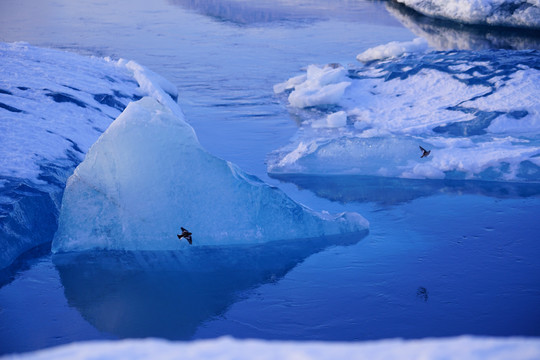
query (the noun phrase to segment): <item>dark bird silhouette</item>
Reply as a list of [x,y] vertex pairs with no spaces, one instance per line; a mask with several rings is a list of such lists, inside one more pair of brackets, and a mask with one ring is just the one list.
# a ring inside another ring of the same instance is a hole
[[192,233],[185,229],[186,228],[181,227],[182,233],[183,234],[178,234],[177,236],[180,240],[183,238],[185,238],[191,246],[192,242]]
[[421,158],[427,157],[430,154],[431,150],[427,151],[429,150],[425,150],[422,146],[419,146],[420,150],[423,152]]

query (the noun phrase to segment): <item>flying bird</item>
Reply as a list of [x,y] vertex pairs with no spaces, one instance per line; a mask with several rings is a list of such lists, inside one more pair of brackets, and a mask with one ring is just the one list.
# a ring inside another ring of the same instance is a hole
[[185,238],[191,246],[192,242],[192,233],[185,229],[186,228],[181,227],[182,233],[183,234],[178,234],[177,236],[180,240],[183,238]]
[[419,147],[422,152],[421,158],[427,157],[431,152],[431,150],[427,151],[429,150],[425,150],[422,146],[419,146]]

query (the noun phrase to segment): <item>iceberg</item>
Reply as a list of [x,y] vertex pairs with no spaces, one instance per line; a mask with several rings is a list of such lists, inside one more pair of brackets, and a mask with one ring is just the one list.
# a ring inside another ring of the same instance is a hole
[[130,103],[92,147],[67,182],[59,218],[59,225],[52,244],[52,251],[56,253],[97,249],[116,250],[179,250],[189,246],[186,241],[180,241],[176,236],[182,226],[193,232],[193,246],[210,245],[255,244],[278,240],[309,238],[365,231],[368,225],[363,217],[355,213],[344,213],[336,215],[315,212],[293,201],[280,190],[264,183],[256,177],[247,174],[231,163],[215,157],[202,148],[192,127],[186,123],[176,104],[173,109],[152,97],[145,97],[138,101]]
[[502,26],[540,29],[540,2],[537,0],[395,0],[425,15],[443,19],[447,19],[462,23],[496,26]]
[[[385,45],[362,53],[359,58],[372,60],[360,66],[309,66],[307,72],[275,86],[274,90],[288,106],[291,113],[301,119],[300,128],[290,143],[271,153],[268,158],[268,173],[274,177],[295,174],[304,174],[381,176],[391,178],[473,180],[513,182],[540,182],[540,106],[536,98],[540,88],[540,52],[532,50],[526,51],[496,50],[475,52],[467,51],[435,51],[424,53],[422,48],[410,47],[421,51],[408,53],[395,58],[386,59]],[[429,156],[421,158],[420,146],[431,151]]]

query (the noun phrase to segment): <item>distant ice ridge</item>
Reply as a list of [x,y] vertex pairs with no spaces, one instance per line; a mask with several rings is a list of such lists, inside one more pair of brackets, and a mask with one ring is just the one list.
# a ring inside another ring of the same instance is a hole
[[395,0],[425,15],[439,18],[448,19],[462,23],[529,28],[536,29],[540,29],[540,0]]
[[335,342],[295,342],[252,340],[238,340],[226,337],[217,339],[188,342],[173,342],[155,339],[111,341],[97,341],[71,344],[24,354],[10,355],[8,359],[33,360],[79,360],[99,358],[103,360],[125,358],[137,359],[146,358],[161,360],[178,359],[180,353],[183,359],[190,360],[235,359],[239,360],[248,359],[282,360],[295,359],[360,359],[411,360],[415,359],[436,360],[442,359],[449,360],[476,360],[493,359],[533,360],[540,358],[540,341],[535,338],[496,338],[463,336],[451,338],[408,340],[399,339],[364,342],[339,343]]
[[183,225],[194,234],[193,246],[206,245],[255,244],[269,241],[314,237],[365,231],[368,222],[356,213],[345,213],[333,216],[326,213],[316,213],[291,200],[281,191],[240,170],[234,165],[210,154],[201,147],[193,130],[176,110],[149,96],[129,105],[92,147],[83,161],[68,180],[63,199],[58,229],[52,244],[53,253],[97,249],[134,250],[175,250],[189,245],[175,236]]
[[400,3],[390,1],[385,3],[385,8],[406,27],[418,36],[426,39],[430,46],[437,50],[476,50],[499,49],[527,50],[532,49],[540,50],[540,41],[539,32],[528,29],[504,27],[480,26],[472,24],[465,24],[452,21],[441,21],[435,18],[426,16],[415,11]]
[[[275,92],[282,95],[289,105],[289,109],[303,120],[300,129],[290,144],[270,154],[268,164],[269,174],[350,174],[425,179],[456,179],[540,182],[540,104],[537,99],[540,88],[540,51],[508,51],[500,50],[479,52],[461,51],[414,53],[383,61],[375,61],[359,67],[347,69],[341,66],[308,66],[306,74],[300,75],[274,87]],[[433,151],[428,157],[421,158],[420,146]],[[375,51],[363,52],[384,55],[384,46]]]
[[128,103],[145,95],[159,96],[154,84],[166,90],[172,98],[178,95],[176,88],[158,75],[133,62],[80,56],[76,54],[30,46],[25,43],[0,44],[0,140],[0,269],[7,266],[24,251],[41,244],[50,242],[56,229],[61,196],[67,179],[98,137],[123,110]]

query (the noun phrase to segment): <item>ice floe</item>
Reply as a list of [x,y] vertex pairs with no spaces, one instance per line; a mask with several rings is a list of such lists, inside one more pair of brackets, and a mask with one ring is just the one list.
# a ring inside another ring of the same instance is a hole
[[7,266],[21,253],[39,244],[50,242],[56,229],[58,212],[65,181],[90,147],[130,101],[135,100],[146,94],[134,77],[133,71],[118,61],[87,57],[61,51],[34,47],[25,43],[0,43],[0,113],[2,120],[0,124],[0,235],[0,268]]
[[367,62],[375,60],[380,60],[390,58],[394,58],[405,54],[426,52],[429,48],[426,40],[422,38],[416,38],[411,41],[405,42],[391,42],[387,44],[374,47],[367,50],[357,56],[357,60],[363,62]]
[[[536,100],[540,89],[540,53],[536,51],[491,50],[478,52],[455,51],[408,54],[394,59],[374,61],[358,67],[324,66],[309,65],[306,73],[276,86],[274,90],[287,102],[291,112],[302,119],[299,131],[289,144],[269,155],[268,170],[270,174],[351,174],[422,179],[455,179],[509,181],[540,181],[540,103]],[[420,159],[419,145],[432,151],[429,156]],[[384,54],[385,46],[362,53]]]

